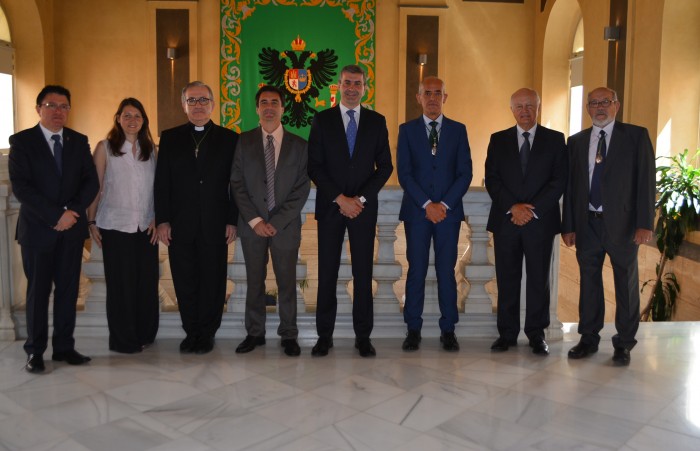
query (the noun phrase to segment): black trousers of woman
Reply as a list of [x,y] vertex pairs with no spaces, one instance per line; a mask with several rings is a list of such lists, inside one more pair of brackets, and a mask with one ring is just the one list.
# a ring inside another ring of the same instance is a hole
[[150,244],[148,234],[144,231],[129,233],[112,230],[100,229],[102,244],[106,284],[107,288],[106,305],[109,330],[109,349],[116,352],[129,353],[140,352],[144,346],[154,342],[158,330],[159,314],[158,283],[159,279],[158,256],[158,246]]

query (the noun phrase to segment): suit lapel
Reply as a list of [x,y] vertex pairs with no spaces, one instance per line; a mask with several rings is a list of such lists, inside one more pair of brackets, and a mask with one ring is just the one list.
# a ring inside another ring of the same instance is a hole
[[[614,162],[622,159],[623,155],[626,150],[625,146],[623,144],[626,140],[624,128],[620,122],[616,121],[614,125],[612,134],[610,138],[610,143],[607,150],[608,154],[607,160]],[[606,164],[604,171],[605,175],[608,171],[610,166],[618,167],[617,165],[623,163],[613,163],[610,165]]]

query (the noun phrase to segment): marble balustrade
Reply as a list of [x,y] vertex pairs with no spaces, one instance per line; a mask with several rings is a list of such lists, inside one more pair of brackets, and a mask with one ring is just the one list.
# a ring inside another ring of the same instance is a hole
[[[485,230],[491,200],[483,187],[472,187],[463,199],[465,211],[465,221],[461,234],[465,250],[459,259],[456,269],[461,317],[456,331],[459,337],[493,337],[497,335],[492,296],[486,285],[495,279],[495,270],[490,255],[490,234]],[[373,337],[403,337],[406,331],[401,312],[402,302],[395,293],[395,284],[405,284],[405,274],[396,254],[397,240],[404,240],[403,233],[397,233],[400,224],[398,214],[403,193],[400,187],[387,187],[380,192],[374,269],[375,295],[375,324]],[[0,340],[11,340],[23,337],[26,332],[24,308],[26,281],[23,274],[19,247],[14,239],[19,205],[11,193],[9,181],[0,181]],[[106,293],[101,249],[91,245],[91,253],[86,252],[76,332],[76,336],[106,336],[105,297]],[[246,273],[239,239],[235,244],[232,258],[228,265],[228,279],[233,284],[218,337],[243,337],[245,333],[243,314],[246,289]],[[346,244],[342,256],[337,288],[338,314],[335,336],[352,338],[351,297],[351,257]],[[423,336],[439,336],[438,321],[437,284],[434,269],[430,268],[426,280],[426,297]],[[162,288],[160,293],[162,309],[159,337],[183,337],[175,300]],[[298,289],[298,323],[301,337],[315,337],[315,299],[310,299],[309,290]],[[559,251],[556,245],[552,268],[551,325],[548,331],[548,339],[562,338],[562,325],[557,316],[557,283]],[[308,280],[308,262],[300,258],[297,263],[297,277],[300,282]],[[303,219],[313,222],[314,188],[303,210]],[[267,325],[270,335],[275,333],[278,322],[277,314],[268,314]],[[167,258],[160,265],[167,266]]]

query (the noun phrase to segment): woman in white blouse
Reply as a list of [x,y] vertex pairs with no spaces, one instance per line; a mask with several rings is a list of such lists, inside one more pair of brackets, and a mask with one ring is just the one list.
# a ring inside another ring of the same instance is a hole
[[100,192],[89,208],[87,214],[90,234],[96,245],[102,248],[107,292],[106,302],[109,331],[109,349],[116,352],[129,353],[139,352],[154,341],[157,333],[159,317],[158,282],[158,252],[154,212],[153,185],[156,162],[156,149],[149,130],[149,121],[141,102],[133,98],[127,98],[121,102],[114,117],[114,123],[105,140],[99,142],[93,156],[100,182]]

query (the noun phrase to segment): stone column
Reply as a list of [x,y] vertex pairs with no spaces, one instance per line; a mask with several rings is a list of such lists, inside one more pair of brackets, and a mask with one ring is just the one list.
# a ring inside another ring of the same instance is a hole
[[374,263],[373,277],[377,284],[376,290],[374,294],[374,312],[379,313],[398,313],[400,309],[400,304],[394,290],[394,283],[400,279],[402,274],[402,268],[396,258],[394,245],[397,239],[396,230],[399,224],[398,215],[400,207],[402,191],[386,188],[379,193],[379,211],[377,223],[377,257]]
[[489,262],[487,251],[490,239],[486,227],[491,201],[484,187],[471,187],[463,201],[467,222],[471,229],[471,263],[465,267],[466,278],[471,286],[465,305],[465,313],[491,314],[493,311],[491,299],[484,286],[495,278],[495,266]]
[[9,182],[3,181],[0,184],[0,340],[7,340],[12,341],[16,339],[15,326],[12,316],[11,275],[11,261],[10,257],[11,253],[10,246],[15,237],[10,236],[8,224],[9,197],[11,192]]
[[247,289],[247,278],[240,237],[234,241],[234,249],[232,261],[228,265],[228,278],[235,284],[231,295],[228,300],[227,307],[227,311],[241,313],[245,313],[245,301]]

